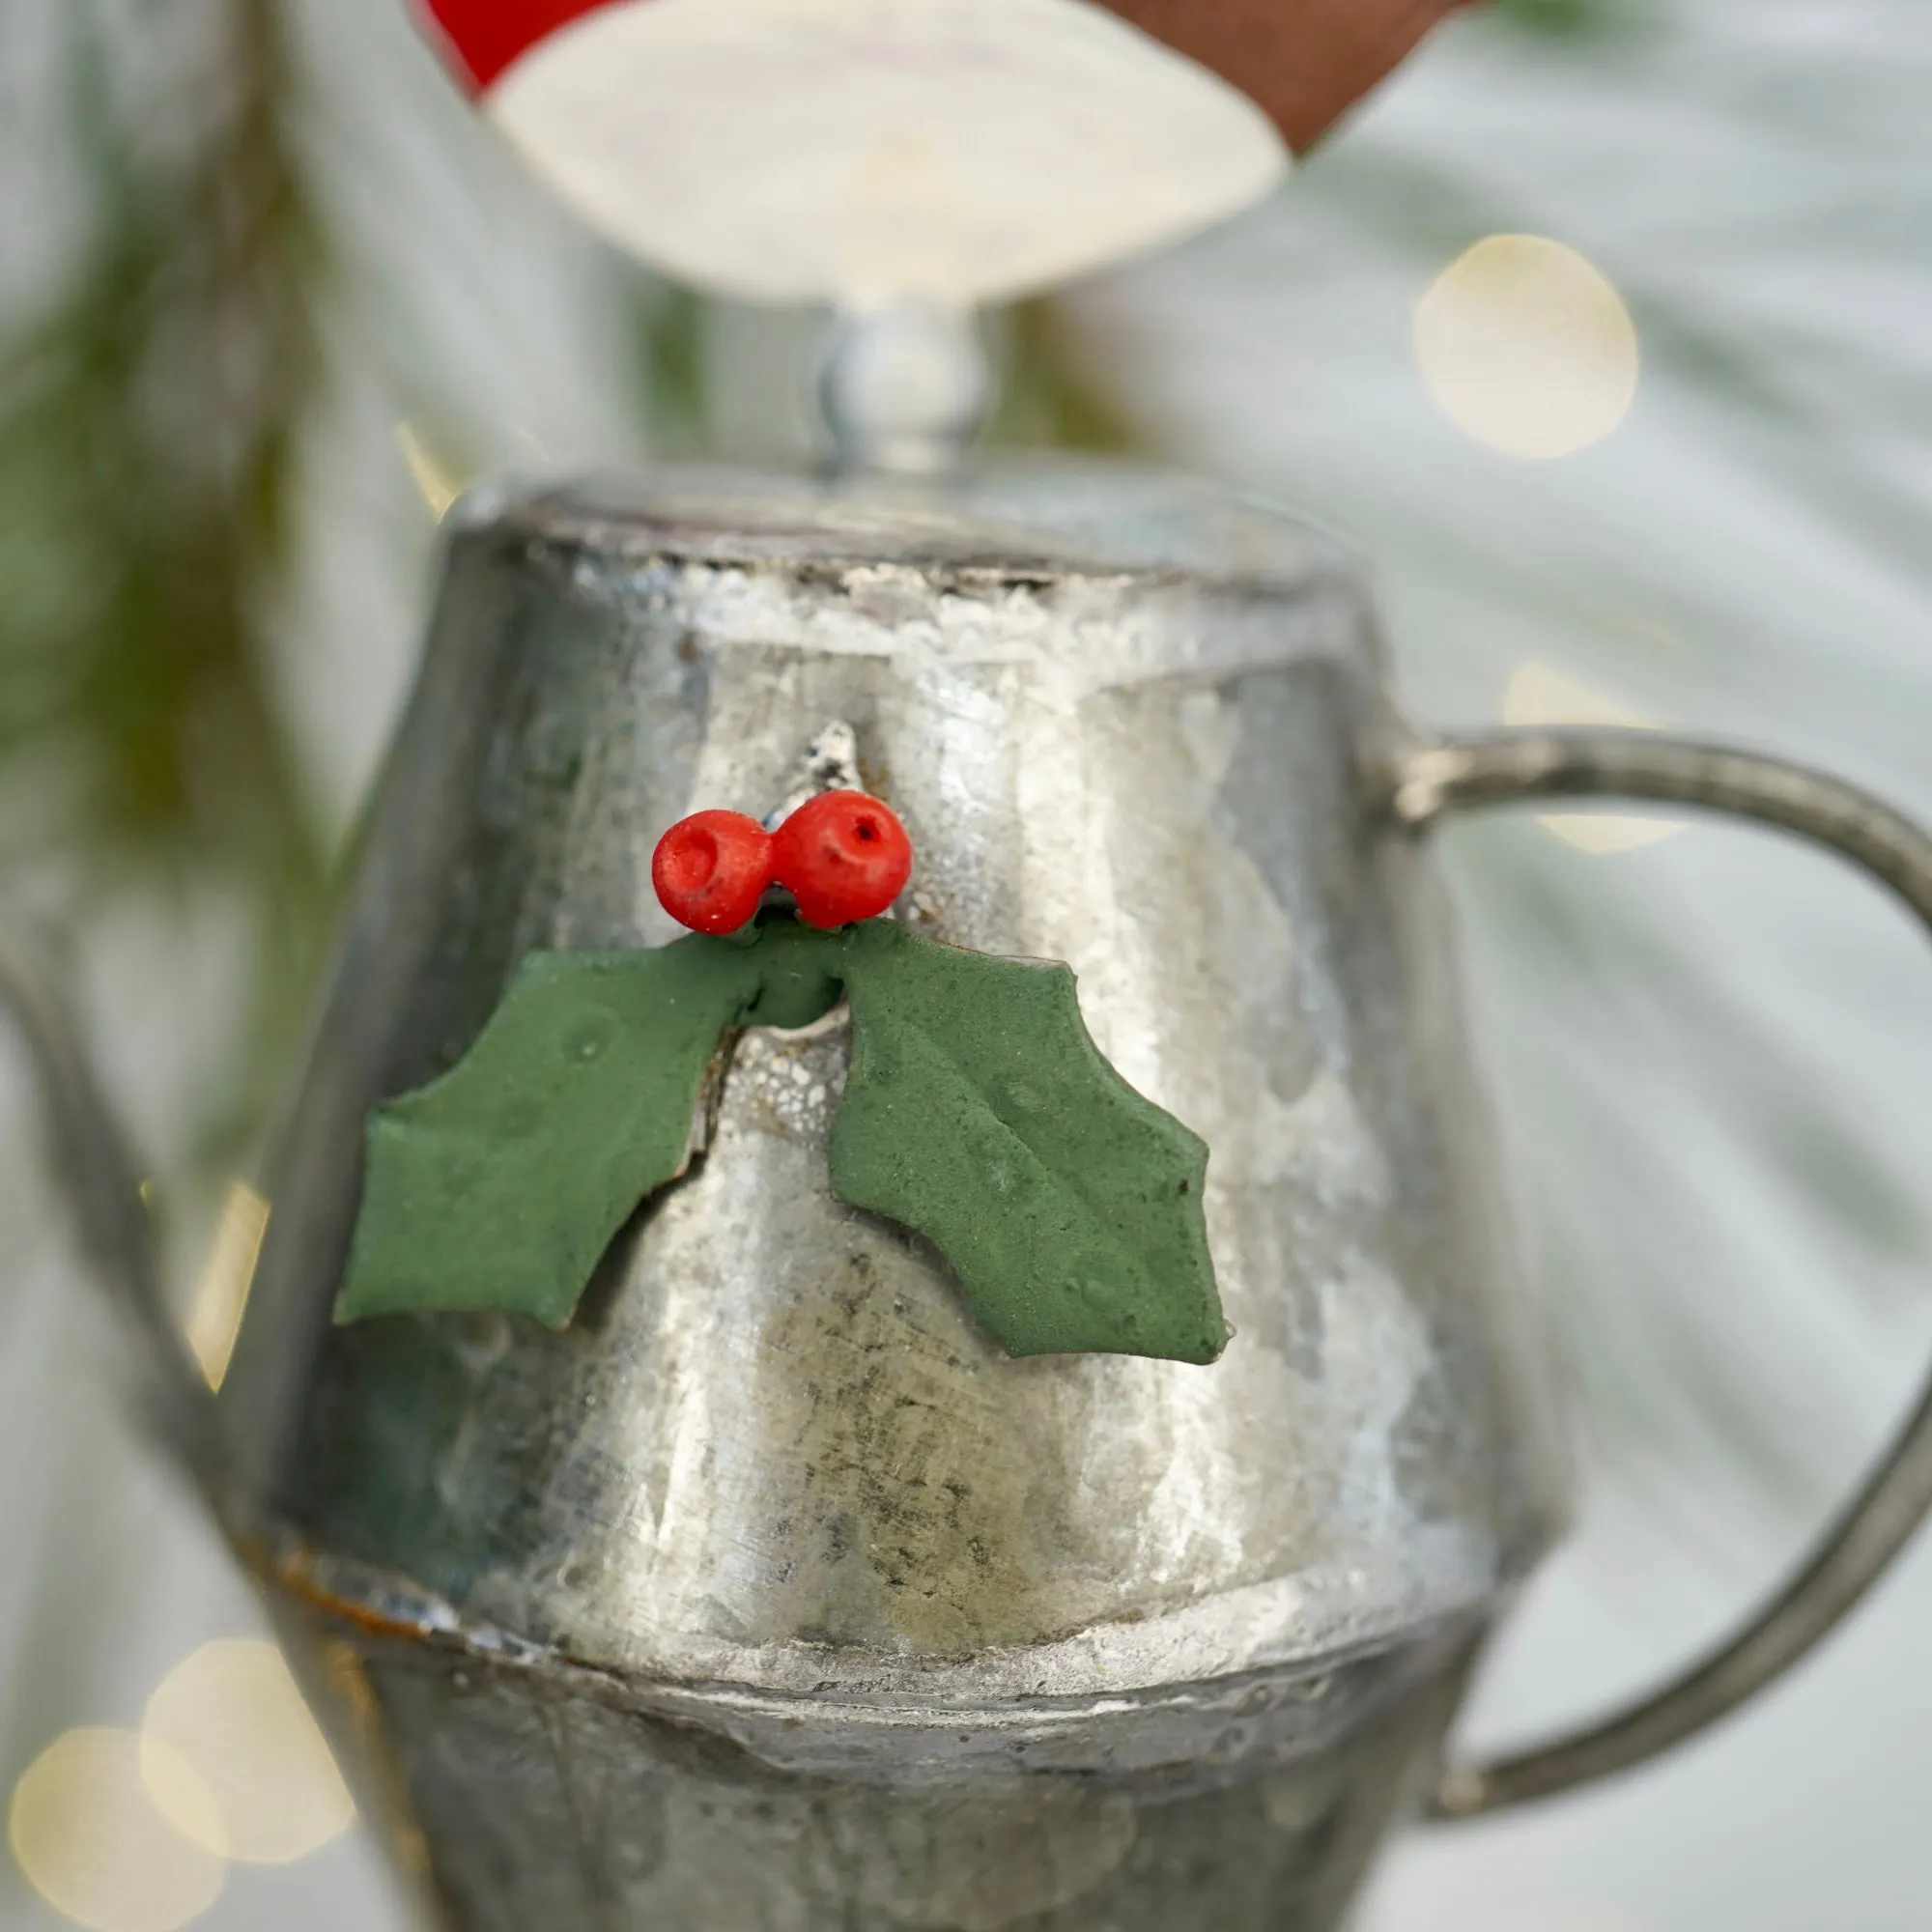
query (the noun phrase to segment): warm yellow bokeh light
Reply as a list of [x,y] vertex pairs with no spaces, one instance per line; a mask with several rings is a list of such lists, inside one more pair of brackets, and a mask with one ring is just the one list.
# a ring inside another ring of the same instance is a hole
[[[92,1729],[68,1732],[38,1758],[14,1786],[9,1820],[9,1844],[21,1872],[48,1905],[90,1932],[175,1932],[203,1914],[218,1898],[225,1881],[226,1862],[204,1842],[221,1829],[214,1798],[188,1764],[128,1731]],[[170,1813],[163,1817],[155,1801],[156,1790],[165,1790]],[[192,1820],[196,1832],[185,1836],[174,1821]]]
[[244,1182],[232,1184],[188,1322],[188,1341],[210,1388],[218,1392],[224,1381],[247,1301],[269,1217],[269,1204]]
[[182,1833],[210,1851],[249,1863],[281,1864],[305,1857],[345,1831],[355,1816],[355,1806],[327,1746],[279,1651],[272,1644],[250,1640],[224,1640],[204,1645],[168,1675],[149,1702],[142,1739],[162,1774],[170,1760],[186,1760],[214,1798],[215,1813],[174,1807],[163,1776],[152,1781],[154,1802]]
[[412,424],[402,421],[394,430],[395,442],[418,491],[433,516],[440,521],[463,493],[466,483],[431,448]]
[[[1520,728],[1589,725],[1652,728],[1653,722],[1623,706],[1594,687],[1534,660],[1526,660],[1514,673],[1503,696],[1502,723]],[[1577,810],[1538,815],[1538,823],[1552,836],[1581,851],[1601,857],[1636,849],[1667,839],[1685,828],[1677,821],[1646,815]]]
[[1622,421],[1635,395],[1640,361],[1635,327],[1617,291],[1588,260],[1561,243],[1532,235],[1496,235],[1475,243],[1440,273],[1418,303],[1414,319],[1414,349],[1424,384],[1447,416],[1475,440],[1510,456],[1547,461],[1571,454],[1607,436]]
[[1566,725],[1605,725],[1650,729],[1657,722],[1626,706],[1597,687],[1531,658],[1516,668],[1504,692],[1500,719],[1507,726],[1522,728]]
[[1580,810],[1539,814],[1538,823],[1552,836],[1575,849],[1595,856],[1611,856],[1662,842],[1686,829],[1681,822],[1637,815]]

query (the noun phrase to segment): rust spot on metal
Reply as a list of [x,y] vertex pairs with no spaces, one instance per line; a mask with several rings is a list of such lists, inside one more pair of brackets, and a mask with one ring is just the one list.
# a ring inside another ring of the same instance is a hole
[[360,1600],[344,1596],[321,1582],[314,1574],[309,1550],[298,1548],[274,1552],[256,1540],[236,1540],[235,1548],[244,1565],[261,1579],[283,1589],[308,1608],[369,1634],[419,1643],[430,1642],[445,1634],[433,1624],[387,1613]]

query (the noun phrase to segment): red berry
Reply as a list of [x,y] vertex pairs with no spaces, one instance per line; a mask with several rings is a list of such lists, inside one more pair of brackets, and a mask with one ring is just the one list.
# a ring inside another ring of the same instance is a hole
[[818,795],[796,810],[773,836],[773,876],[791,891],[804,923],[816,927],[838,926],[885,912],[905,886],[914,859],[910,839],[896,815],[878,799],[854,791],[832,791]]
[[680,821],[664,835],[653,853],[652,880],[661,903],[673,918],[695,930],[715,934],[733,932],[753,920],[772,874],[773,839],[755,820],[743,813],[713,810],[698,812]]

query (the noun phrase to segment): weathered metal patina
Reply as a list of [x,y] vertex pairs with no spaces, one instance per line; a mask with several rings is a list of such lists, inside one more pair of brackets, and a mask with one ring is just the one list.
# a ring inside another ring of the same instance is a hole
[[[374,822],[337,990],[292,1128],[247,1322],[221,1400],[244,1486],[234,1511],[327,1595],[434,1634],[366,1645],[369,1704],[462,1922],[473,1926],[1328,1925],[1381,1827],[1425,1776],[1469,1653],[1555,1524],[1547,1375],[1508,1253],[1429,862],[1365,808],[1356,749],[1380,709],[1370,614],[1348,559],[1301,529],[1158,481],[1075,473],[1016,482],[991,502],[688,479],[472,503],[458,524],[431,653]],[[653,840],[696,802],[783,797],[827,720],[852,723],[862,778],[904,818],[920,855],[910,917],[937,938],[1073,966],[1088,1028],[1125,1079],[1208,1143],[1207,1224],[1234,1342],[1213,1368],[1098,1355],[1009,1360],[971,1321],[932,1250],[835,1199],[826,1141],[848,1061],[848,1023],[745,1032],[715,1096],[705,1155],[619,1239],[571,1329],[447,1315],[332,1328],[369,1105],[436,1075],[468,1050],[527,952],[656,946],[675,936],[647,877]]]
[[[1421,741],[1388,710],[1359,572],[1299,526],[1170,480],[1060,469],[951,480],[942,492],[706,477],[474,498],[456,520],[433,642],[373,820],[336,982],[272,1179],[273,1211],[241,1338],[217,1403],[195,1383],[156,1285],[128,1169],[44,974],[0,953],[0,991],[29,1023],[96,1252],[149,1339],[167,1425],[270,1597],[374,1817],[446,1922],[467,1932],[1321,1932],[1336,1925],[1384,1827],[1407,1808],[1482,1811],[1634,1763],[1713,1719],[1802,1656],[1871,1582],[1932,1501],[1932,1401],[1922,1406],[1804,1569],[1742,1633],[1665,1690],[1578,1737],[1493,1767],[1441,1769],[1440,1743],[1474,1655],[1559,1522],[1561,1459],[1536,1320],[1518,1291],[1437,885],[1416,833],[1453,810],[1524,798],[1620,794],[1736,810],[1837,848],[1932,922],[1932,839],[1859,791],[1772,760],[1631,731]],[[936,1251],[834,1194],[827,1138],[851,1042],[844,1013],[742,1032],[706,1097],[704,1153],[616,1237],[571,1325],[435,1313],[335,1327],[369,1110],[458,1062],[530,952],[628,952],[673,936],[648,878],[654,838],[697,799],[783,797],[832,719],[919,843],[913,923],[976,951],[1068,961],[1094,1040],[1133,1087],[1208,1143],[1207,1235],[1235,1341],[1212,1366],[1096,1354],[1009,1359],[971,1321]]]

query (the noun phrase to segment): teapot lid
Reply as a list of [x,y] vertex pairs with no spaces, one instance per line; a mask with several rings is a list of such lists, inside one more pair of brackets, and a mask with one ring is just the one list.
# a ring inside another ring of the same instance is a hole
[[715,647],[788,645],[808,650],[920,658],[960,666],[1029,661],[1065,695],[1177,676],[1220,678],[1312,657],[1347,662],[1378,678],[1381,662],[1362,568],[1344,543],[1264,502],[1155,469],[1059,459],[972,466],[940,479],[871,474],[809,477],[694,468],[472,491],[452,517],[478,539],[546,549],[585,596],[678,605],[694,632]]
[[1359,551],[1347,538],[1265,498],[1152,466],[1057,456],[980,462],[936,478],[867,472],[834,475],[742,470],[722,466],[685,465],[551,479],[500,479],[472,489],[450,513],[453,529],[512,520],[547,538],[633,554],[666,554],[711,562],[837,561],[1025,574],[1186,579],[1267,596],[1360,582]]

